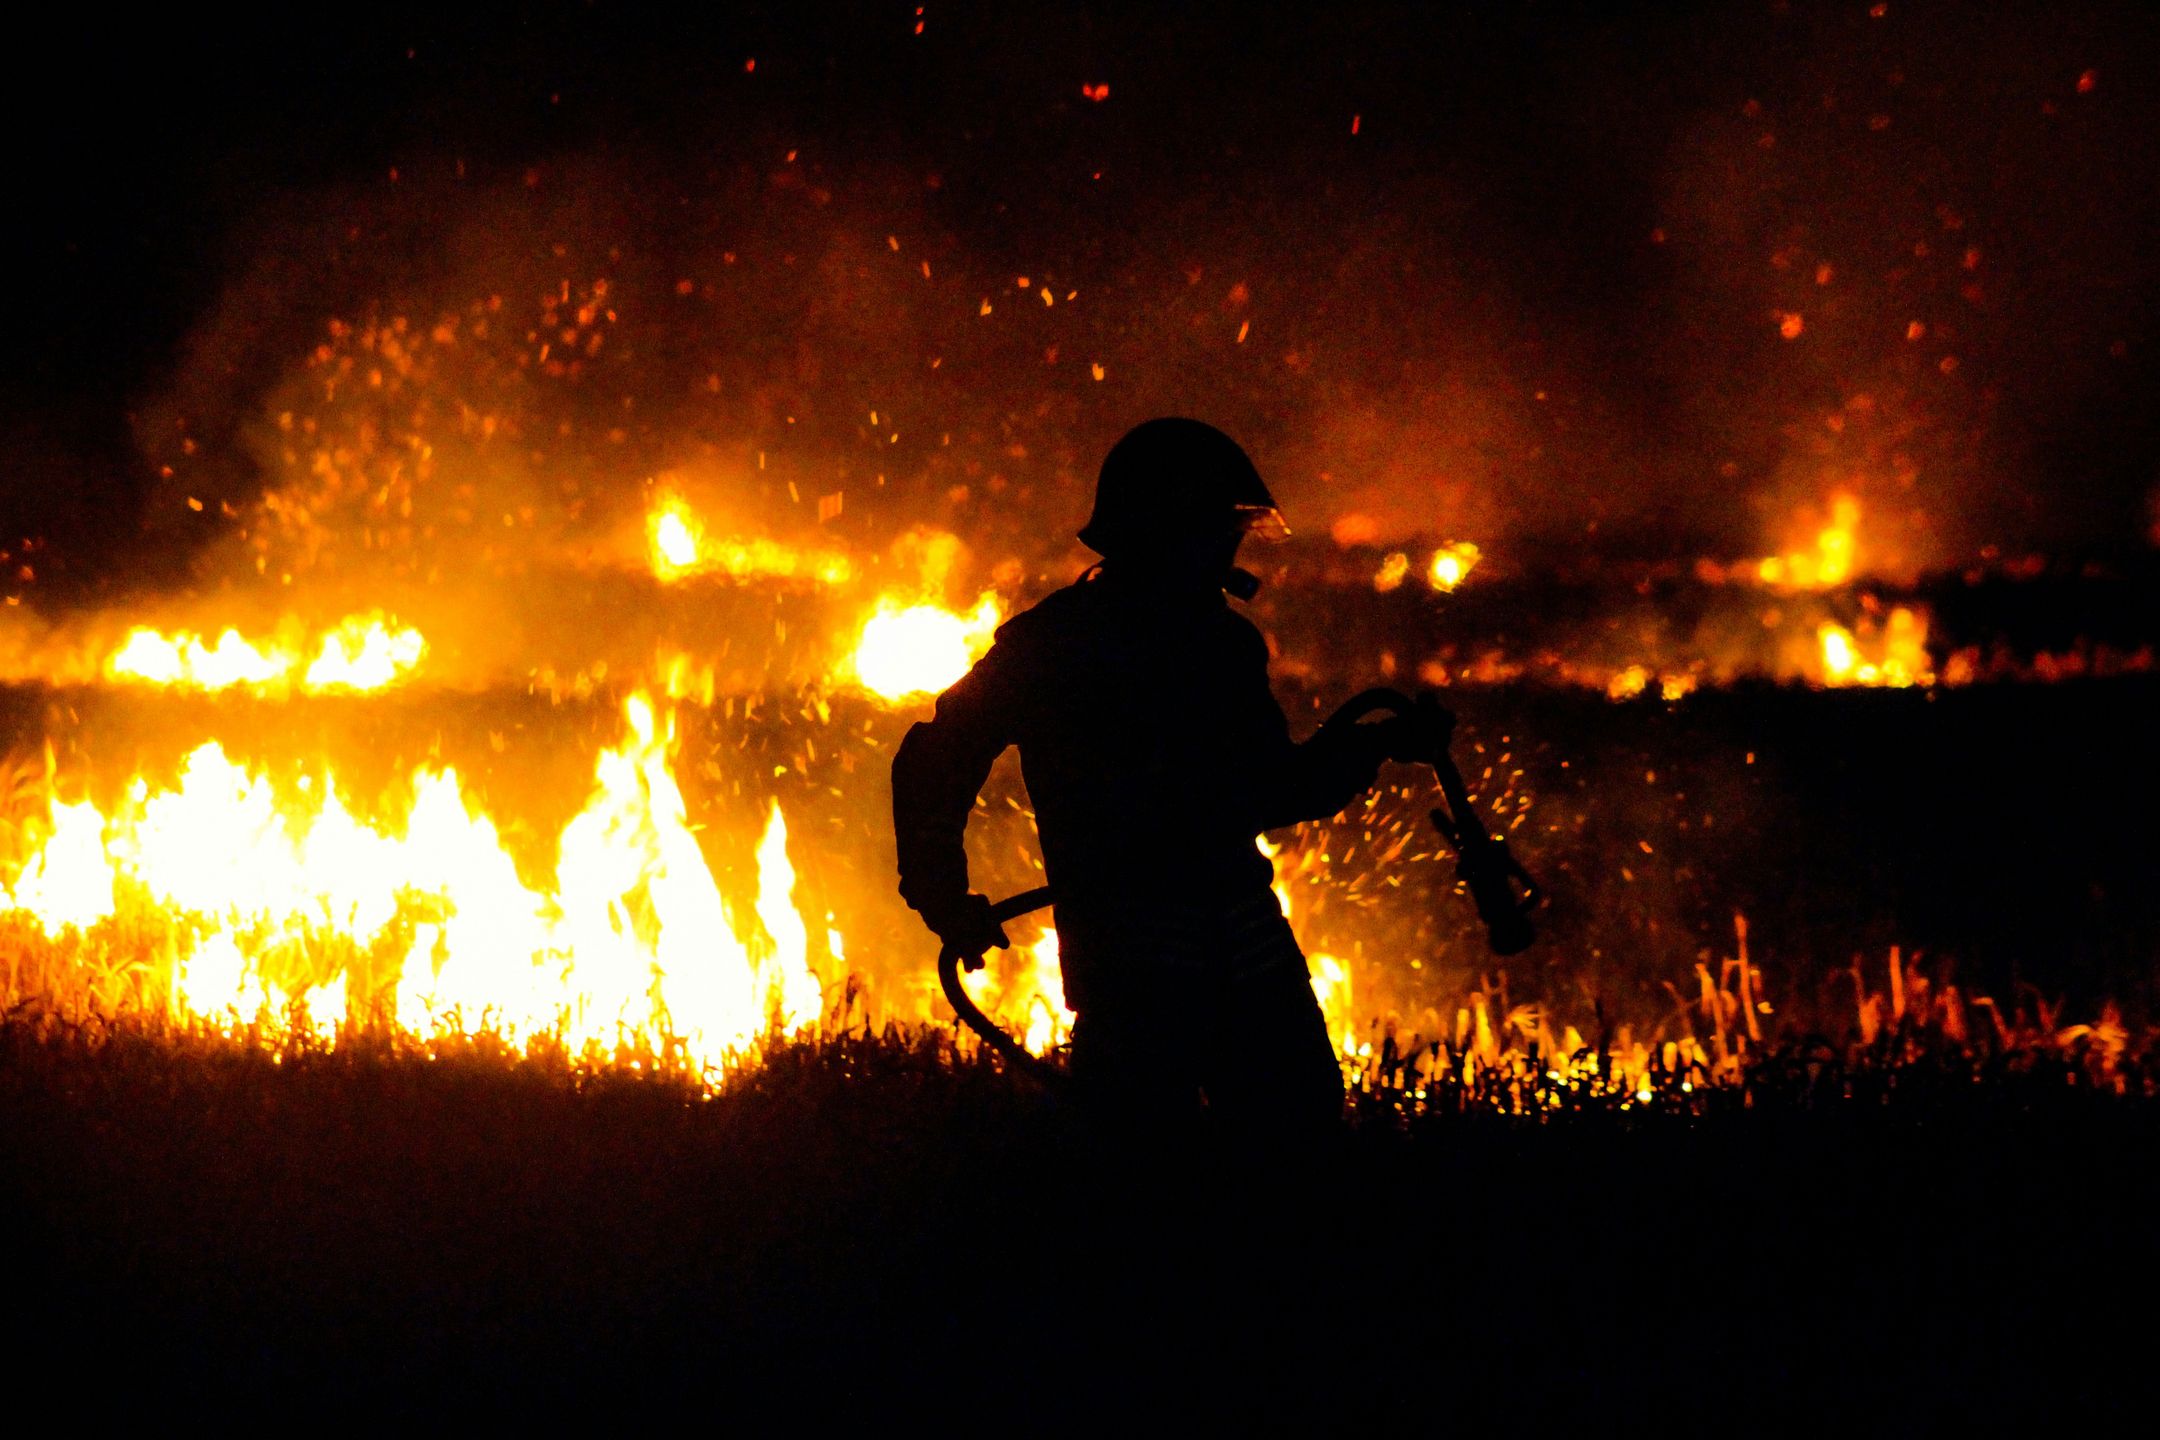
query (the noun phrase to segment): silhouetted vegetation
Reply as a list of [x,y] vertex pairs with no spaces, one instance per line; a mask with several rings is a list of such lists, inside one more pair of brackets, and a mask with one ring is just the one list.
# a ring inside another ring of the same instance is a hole
[[2137,1330],[2099,1316],[2155,1277],[2146,1085],[2100,1086],[2076,1049],[1950,1053],[1939,1039],[1885,1028],[1870,1045],[1777,1047],[1748,1065],[1743,1083],[1660,1075],[1655,1101],[1503,1104],[1526,1052],[1406,1121],[1383,1074],[1357,1089],[1344,1142],[1324,1155],[1225,1155],[1200,1134],[1146,1152],[1093,1135],[1060,1101],[926,1029],[777,1044],[712,1093],[680,1075],[517,1056],[487,1039],[291,1041],[279,1052],[206,1031],[59,1019],[21,1007],[0,1029],[0,1166],[6,1167],[23,1372],[96,1377],[101,1412],[548,1417],[595,1409],[626,1423],[680,1404],[720,1425],[773,1414],[811,1425],[858,1414],[931,1424],[1058,1423],[1101,1412],[1373,1425],[1385,1418],[1731,1422],[1804,1408],[1872,1426],[2131,1403],[2112,1387],[2055,1393],[2067,1346],[2083,1373],[2129,1375]]

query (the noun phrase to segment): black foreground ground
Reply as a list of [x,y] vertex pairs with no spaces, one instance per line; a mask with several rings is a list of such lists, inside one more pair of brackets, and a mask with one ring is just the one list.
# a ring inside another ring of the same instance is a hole
[[40,1390],[60,1381],[101,1416],[276,1418],[688,1418],[715,1430],[762,1417],[958,1427],[1299,1420],[1365,1434],[1384,1424],[1780,1429],[1802,1416],[1869,1431],[2146,1414],[2156,1291],[2155,1107],[2050,1085],[1778,1113],[1760,1107],[1695,1117],[1443,1118],[1410,1135],[1363,1127],[1332,1152],[1280,1165],[1184,1146],[1175,1155],[1106,1159],[1068,1114],[987,1067],[938,1059],[935,1047],[887,1042],[789,1049],[734,1093],[700,1104],[651,1081],[587,1084],[476,1053],[431,1062],[343,1052],[272,1062],[228,1046],[37,1039],[0,1027],[0,1136],[16,1377]]

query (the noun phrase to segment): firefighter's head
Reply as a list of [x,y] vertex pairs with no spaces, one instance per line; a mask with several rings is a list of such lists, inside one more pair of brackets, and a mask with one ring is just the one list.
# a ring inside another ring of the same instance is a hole
[[1100,473],[1094,510],[1078,537],[1113,566],[1188,571],[1197,575],[1226,574],[1246,533],[1285,534],[1279,510],[1251,460],[1234,440],[1214,427],[1195,420],[1173,417],[1147,421],[1128,432],[1107,454]]

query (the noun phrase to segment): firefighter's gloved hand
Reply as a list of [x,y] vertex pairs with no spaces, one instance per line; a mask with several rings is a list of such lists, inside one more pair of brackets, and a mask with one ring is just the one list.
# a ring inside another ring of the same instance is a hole
[[963,969],[971,972],[981,968],[984,955],[993,948],[1004,948],[1010,944],[1009,938],[993,914],[992,902],[981,893],[970,893],[933,913],[926,913],[924,918],[944,946],[960,954]]
[[1376,766],[1382,759],[1393,758],[1393,752],[1401,747],[1402,733],[1408,722],[1401,716],[1392,715],[1379,721],[1360,721],[1334,717],[1323,723],[1314,737],[1315,742],[1333,754],[1349,757]]
[[1433,752],[1429,732],[1416,716],[1392,715],[1380,720],[1342,726],[1341,743],[1373,771],[1384,760],[1412,763],[1429,758]]
[[1400,763],[1413,763],[1429,759],[1433,753],[1433,742],[1429,726],[1418,716],[1392,715],[1374,724],[1358,727],[1373,732],[1367,739],[1377,757]]

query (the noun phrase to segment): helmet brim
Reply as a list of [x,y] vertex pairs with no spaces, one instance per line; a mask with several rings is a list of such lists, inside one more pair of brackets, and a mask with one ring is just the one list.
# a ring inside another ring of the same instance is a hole
[[1233,509],[1243,533],[1270,541],[1280,541],[1288,538],[1291,533],[1279,509],[1272,505],[1238,505]]

